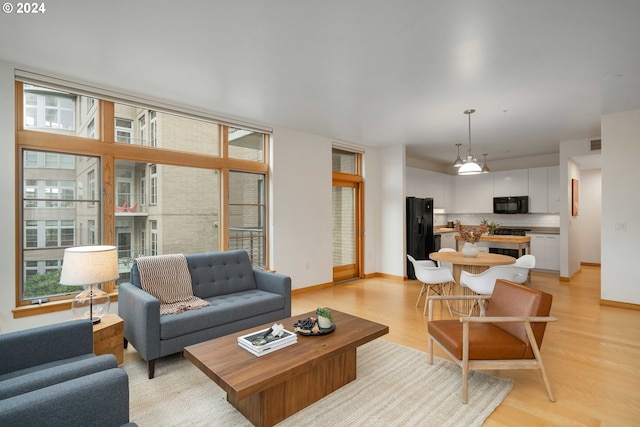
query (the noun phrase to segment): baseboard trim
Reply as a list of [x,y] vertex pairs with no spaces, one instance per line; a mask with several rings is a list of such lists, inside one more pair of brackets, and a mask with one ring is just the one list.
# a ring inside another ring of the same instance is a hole
[[372,273],[365,275],[365,279],[372,278],[382,278],[386,279],[402,281],[406,279],[402,276],[392,275],[383,273],[375,272],[377,273]]
[[317,290],[334,286],[334,282],[328,282],[323,284],[313,285],[308,287],[293,289],[291,292],[292,295],[294,295],[306,292]]
[[629,303],[609,300],[600,299],[600,305],[602,306],[606,306],[610,307],[627,309],[631,310],[640,311],[640,304]]
[[582,262],[581,261],[581,265],[584,266],[588,266],[601,267],[601,263]]
[[558,277],[561,282],[570,282],[577,274],[581,272],[581,267],[573,273],[570,277],[562,276]]

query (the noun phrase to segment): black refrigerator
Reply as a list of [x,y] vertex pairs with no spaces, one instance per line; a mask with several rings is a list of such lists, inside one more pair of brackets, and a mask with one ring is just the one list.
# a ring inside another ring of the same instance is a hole
[[[433,198],[424,198],[407,197],[406,200],[406,246],[407,253],[417,260],[427,260],[430,253],[436,251],[433,230]],[[407,274],[410,279],[416,279],[412,263],[407,259]]]

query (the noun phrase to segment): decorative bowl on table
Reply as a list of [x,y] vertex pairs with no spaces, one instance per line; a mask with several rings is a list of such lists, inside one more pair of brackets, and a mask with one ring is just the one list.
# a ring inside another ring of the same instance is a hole
[[318,323],[318,319],[314,317],[309,317],[304,319],[300,319],[294,323],[293,327],[293,331],[301,335],[308,336],[316,336],[325,335],[334,331],[335,329],[335,325],[332,321],[328,328],[321,328]]

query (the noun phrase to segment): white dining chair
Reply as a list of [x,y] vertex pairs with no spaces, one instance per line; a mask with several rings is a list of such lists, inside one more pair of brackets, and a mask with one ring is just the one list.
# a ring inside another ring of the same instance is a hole
[[[423,284],[416,303],[416,308],[418,307],[422,295],[425,295],[425,303],[423,315],[426,315],[430,295],[447,295],[450,291],[453,284],[454,280],[451,270],[445,267],[437,267],[433,261],[429,261],[434,265],[428,267],[426,263],[421,264],[411,256],[407,255],[414,267],[416,278]],[[451,309],[447,301],[447,306],[451,315]]]
[[[438,260],[437,264],[439,267],[443,267],[447,268],[451,271],[453,271],[453,264],[451,263],[439,261]],[[442,248],[437,252],[456,252],[456,250],[451,248]]]
[[[464,271],[461,272],[460,279],[460,285],[469,289],[478,294],[485,295],[492,295],[495,284],[498,279],[504,279],[515,283],[522,284],[528,280],[529,270],[535,266],[535,257],[532,255],[522,255],[515,263],[508,265],[494,266],[480,273],[475,274]],[[484,306],[480,305],[481,312],[484,313]]]

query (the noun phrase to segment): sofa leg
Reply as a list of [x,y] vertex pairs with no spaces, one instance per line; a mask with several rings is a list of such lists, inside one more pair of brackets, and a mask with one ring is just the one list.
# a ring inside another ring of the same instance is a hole
[[149,379],[153,379],[154,377],[155,369],[155,365],[156,359],[154,359],[149,361],[148,362],[148,377]]
[[123,338],[123,348],[126,349],[128,348],[128,340],[125,338]]

